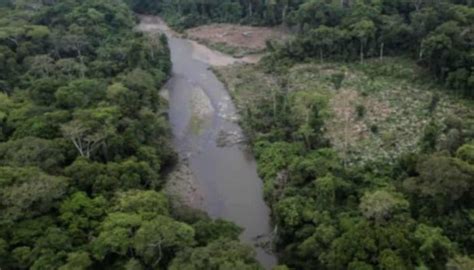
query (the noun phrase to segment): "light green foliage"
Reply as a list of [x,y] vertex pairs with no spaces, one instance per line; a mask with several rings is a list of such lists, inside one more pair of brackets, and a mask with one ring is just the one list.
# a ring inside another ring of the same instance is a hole
[[113,104],[117,106],[125,113],[132,113],[138,111],[140,107],[138,93],[131,91],[127,88],[121,83],[116,83],[111,85],[107,89],[107,99]]
[[142,219],[138,214],[116,213],[112,213],[106,217],[104,221],[100,226],[100,232],[98,236],[94,241],[93,245],[94,257],[100,260],[104,258],[109,253],[113,253],[124,256],[126,255],[133,242],[133,234],[142,224]]
[[425,262],[430,263],[438,268],[442,268],[446,262],[448,258],[452,255],[454,251],[454,247],[451,241],[447,237],[443,235],[442,229],[428,226],[424,224],[420,224],[417,228],[414,235],[415,239],[420,243],[419,251],[422,256],[425,260]]
[[142,264],[141,264],[139,260],[131,258],[124,266],[124,269],[127,270],[142,270],[144,269]]
[[169,268],[171,270],[194,270],[217,269],[255,270],[262,269],[255,261],[253,251],[248,247],[243,245],[238,242],[222,239],[213,242],[207,246],[185,251],[179,254],[172,262]]
[[57,200],[65,194],[68,185],[67,178],[48,175],[33,167],[18,168],[8,167],[0,167],[0,191],[1,219],[5,222],[13,222],[21,218],[26,218],[46,213],[54,207]]
[[99,259],[109,254],[114,254],[126,256],[132,248],[135,250],[136,254],[140,256],[147,265],[158,265],[162,259],[166,263],[173,255],[175,251],[194,245],[194,231],[191,226],[174,220],[168,217],[157,215],[152,219],[146,221],[138,214],[116,212],[110,214],[101,225],[100,233],[98,237],[94,242],[94,256]]
[[275,267],[274,266],[273,270],[289,270],[289,268],[287,266],[283,265],[279,265]]
[[336,201],[336,192],[339,185],[338,180],[334,176],[330,175],[325,175],[327,176],[317,178],[314,182],[314,195],[316,202],[317,207],[321,210],[327,210],[331,209],[335,207]]
[[59,106],[63,108],[69,109],[81,107],[86,107],[91,105],[98,101],[103,99],[105,95],[105,86],[99,82],[94,80],[84,79],[79,79],[81,80],[76,80],[69,83],[68,86],[60,87],[55,93],[55,97],[57,101]]
[[372,219],[378,222],[383,222],[383,221],[391,218],[395,214],[400,211],[407,210],[409,203],[404,199],[402,194],[390,192],[385,190],[377,190],[373,192],[366,192],[362,198],[359,207],[362,213],[367,219],[372,220]]
[[95,198],[89,198],[84,192],[78,192],[71,195],[71,197],[62,202],[59,209],[60,213],[59,219],[65,224],[68,231],[78,241],[87,241],[87,239],[90,235],[98,226],[102,218],[105,214],[106,202],[104,198],[100,196]]
[[75,252],[73,253],[69,253],[67,256],[67,263],[59,268],[59,270],[77,270],[88,269],[92,264],[93,263],[91,259],[89,254],[86,252]]
[[196,234],[195,238],[199,245],[202,246],[220,238],[224,238],[237,241],[242,230],[238,226],[231,222],[219,219],[215,220],[209,220],[201,220],[192,225]]
[[456,154],[457,157],[462,160],[469,163],[469,164],[474,165],[474,143],[470,143],[472,144],[466,144],[459,148]]
[[301,196],[297,196],[295,197],[288,197],[283,199],[277,203],[276,208],[276,221],[280,224],[286,229],[293,230],[304,224],[307,221],[311,220],[314,213],[313,212],[315,209],[315,204],[313,200],[305,198]]
[[260,174],[264,179],[268,179],[276,176],[279,171],[282,170],[290,164],[292,158],[298,154],[299,150],[298,146],[293,145],[283,142],[277,142],[273,144],[269,144],[265,142],[261,142],[256,145],[256,154],[260,161],[261,159],[261,164],[258,169]]
[[148,72],[137,68],[126,74],[123,78],[123,82],[126,87],[138,95],[140,101],[142,106],[146,106],[151,109],[155,111],[157,107],[160,103],[160,98],[158,92],[155,87],[162,82],[159,81]]
[[145,221],[135,235],[133,241],[133,246],[135,249],[137,254],[149,265],[158,265],[162,259],[166,259],[172,257],[176,251],[182,250],[188,247],[193,246],[194,242],[194,229],[190,226],[184,223],[178,222],[168,217],[158,216],[154,219],[149,221]]
[[37,166],[45,170],[57,168],[63,163],[65,158],[58,140],[56,141],[46,140],[32,137],[27,137],[22,139],[3,143],[0,144],[0,157],[2,160],[0,164],[14,166]]
[[446,266],[447,269],[450,270],[466,270],[474,268],[474,259],[473,259],[466,256],[462,257],[456,257],[452,259],[449,260]]
[[117,194],[116,199],[116,203],[114,203],[113,210],[115,211],[138,214],[142,216],[145,220],[149,220],[158,215],[162,215],[166,216],[169,215],[169,203],[167,198],[164,194],[153,191],[145,191],[132,190]]
[[79,158],[73,163],[65,169],[66,175],[70,176],[74,184],[84,190],[87,190],[93,193],[108,193],[108,195],[121,187],[136,189],[142,187],[159,186],[160,180],[157,174],[146,161],[139,161],[135,158],[132,158],[119,163],[111,162],[106,164],[90,161],[84,158]]

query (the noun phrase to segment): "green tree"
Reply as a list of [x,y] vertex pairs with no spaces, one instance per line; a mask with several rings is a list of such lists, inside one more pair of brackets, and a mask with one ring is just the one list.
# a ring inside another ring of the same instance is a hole
[[390,192],[386,190],[377,190],[372,192],[366,192],[362,198],[360,203],[359,208],[364,216],[365,217],[370,220],[374,220],[379,223],[383,222],[388,219],[389,219],[395,214],[400,211],[407,210],[409,205],[408,201],[404,199],[402,194],[398,193]]
[[143,223],[136,233],[133,240],[133,247],[135,248],[137,255],[141,257],[149,265],[155,267],[164,262],[168,262],[173,256],[178,251],[194,245],[194,229],[187,224],[178,222],[168,217],[159,216],[154,219]]
[[146,220],[150,220],[158,215],[169,216],[169,203],[167,197],[163,194],[152,190],[148,191],[131,190],[126,192],[121,192],[116,195],[116,202],[114,203],[113,210],[116,211],[137,214],[141,216]]
[[454,158],[433,155],[423,159],[417,164],[417,171],[420,176],[406,179],[403,183],[404,188],[415,196],[420,198],[424,198],[434,203],[435,208],[439,212],[443,212],[456,205],[456,202],[465,196],[472,188],[472,181],[474,174],[474,170],[472,166],[458,159]]
[[370,39],[373,38],[376,30],[374,22],[370,20],[365,19],[351,26],[351,32],[354,37],[359,40],[360,48],[360,60],[363,64],[366,47]]
[[89,268],[93,263],[91,259],[89,254],[87,252],[79,251],[80,252],[75,252],[67,254],[67,263],[59,268],[59,270],[82,270],[89,269]]
[[37,168],[31,167],[26,167],[22,168],[16,167],[0,167],[0,187],[1,185],[0,197],[1,213],[0,218],[5,222],[14,222],[22,218],[32,217],[39,214],[43,214],[48,212],[57,205],[57,200],[65,194],[68,186],[68,182],[66,178],[62,177],[48,175]]
[[262,269],[260,265],[256,262],[254,252],[248,247],[243,245],[238,242],[222,239],[213,242],[207,246],[184,251],[178,254],[178,255],[171,263],[169,269],[174,270],[180,269],[187,270],[221,269],[252,270]]
[[68,198],[62,202],[59,208],[60,213],[59,218],[68,230],[68,232],[78,243],[87,243],[90,238],[93,234],[100,223],[101,219],[105,216],[106,202],[103,197],[89,198],[84,192],[78,192],[73,194]]
[[416,240],[420,243],[419,251],[424,261],[430,268],[435,269],[444,269],[446,263],[451,256],[454,252],[454,248],[453,244],[447,237],[443,235],[443,232],[441,228],[431,227],[424,224],[420,224],[417,228],[414,235]]

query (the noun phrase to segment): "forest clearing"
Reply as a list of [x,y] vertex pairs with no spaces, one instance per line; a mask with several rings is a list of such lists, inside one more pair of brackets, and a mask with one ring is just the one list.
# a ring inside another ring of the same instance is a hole
[[288,39],[289,35],[289,31],[285,30],[281,27],[264,27],[246,26],[234,24],[211,24],[196,27],[186,30],[185,33],[186,37],[190,38],[219,51],[238,57],[242,57],[251,54],[263,53],[265,51],[267,41],[272,41],[277,39],[281,41]]

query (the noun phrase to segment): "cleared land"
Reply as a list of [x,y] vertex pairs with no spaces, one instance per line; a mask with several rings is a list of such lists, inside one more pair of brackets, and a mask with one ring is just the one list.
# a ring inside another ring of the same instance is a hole
[[186,34],[188,38],[195,40],[219,51],[239,57],[245,55],[259,53],[265,50],[267,40],[279,40],[286,39],[288,36],[287,31],[280,27],[257,27],[227,24],[212,24],[198,27],[187,30]]
[[[363,164],[370,161],[392,162],[403,153],[416,151],[420,147],[419,143],[426,127],[433,122],[442,129],[446,128],[447,123],[461,119],[469,125],[474,125],[474,108],[473,104],[451,95],[436,87],[429,79],[412,61],[396,58],[382,61],[375,60],[362,64],[343,65],[332,63],[321,64],[317,63],[301,64],[295,65],[285,73],[278,76],[264,73],[258,65],[236,65],[218,68],[217,72],[227,85],[239,109],[243,111],[250,107],[259,106],[272,96],[272,90],[286,91],[290,97],[302,92],[307,96],[316,95],[327,99],[327,105],[324,133],[336,150],[348,164]],[[344,78],[340,87],[335,87],[334,78],[343,74]],[[277,82],[285,81],[286,88]],[[450,138],[441,138],[442,141]]]

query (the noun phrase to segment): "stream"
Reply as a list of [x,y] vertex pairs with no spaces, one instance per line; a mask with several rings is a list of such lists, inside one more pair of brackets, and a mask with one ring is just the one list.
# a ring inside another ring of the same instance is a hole
[[241,236],[241,241],[255,248],[258,261],[268,270],[277,264],[276,258],[270,251],[272,230],[270,218],[270,211],[263,198],[263,183],[257,174],[255,158],[246,150],[243,133],[237,122],[238,116],[236,109],[225,87],[215,76],[209,67],[227,65],[239,62],[251,62],[251,59],[236,59],[212,50],[193,41],[181,38],[166,26],[159,17],[151,16],[140,16],[139,31],[150,33],[165,33],[168,37],[173,66],[171,78],[165,87],[164,94],[169,101],[169,117],[174,137],[174,145],[182,161],[186,163],[193,187],[189,195],[198,199],[189,200],[193,206],[205,211],[213,218],[220,218],[234,222],[245,230]]

